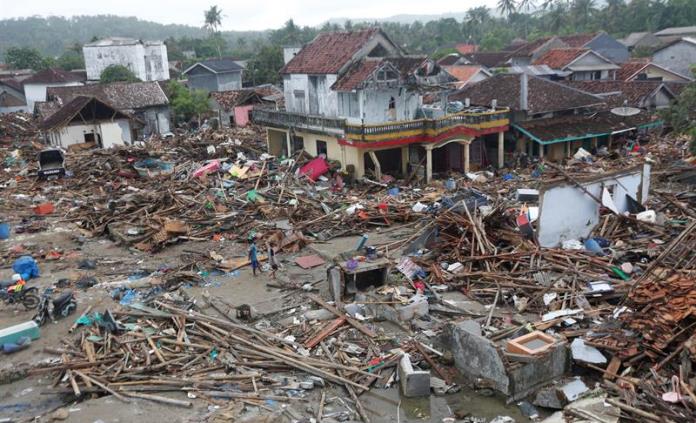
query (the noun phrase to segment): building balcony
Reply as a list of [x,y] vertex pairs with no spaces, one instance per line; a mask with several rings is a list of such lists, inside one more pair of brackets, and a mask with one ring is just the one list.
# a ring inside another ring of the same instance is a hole
[[316,133],[334,135],[344,144],[363,148],[378,147],[389,145],[415,143],[437,143],[448,139],[461,138],[472,138],[496,132],[506,131],[510,125],[508,108],[486,111],[464,111],[433,119],[429,118],[364,125],[349,123],[344,119],[270,110],[254,109],[252,113],[253,122],[261,125],[285,129],[294,129]]
[[314,133],[325,134],[331,134],[337,137],[342,137],[345,129],[345,119],[339,118],[329,118],[321,116],[263,109],[252,109],[252,118],[253,122],[260,125],[286,129],[297,129]]

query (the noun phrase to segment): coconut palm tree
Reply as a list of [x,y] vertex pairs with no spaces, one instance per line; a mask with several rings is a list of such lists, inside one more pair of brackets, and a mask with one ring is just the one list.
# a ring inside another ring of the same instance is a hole
[[517,6],[515,2],[515,0],[499,0],[497,4],[499,11],[509,19],[510,15],[516,11],[517,10]]
[[[218,29],[221,25],[222,17],[222,10],[216,5],[212,5],[208,10],[204,11],[204,28],[208,29],[212,38],[218,34]],[[220,40],[216,40],[216,45],[218,52],[219,58],[221,55]]]

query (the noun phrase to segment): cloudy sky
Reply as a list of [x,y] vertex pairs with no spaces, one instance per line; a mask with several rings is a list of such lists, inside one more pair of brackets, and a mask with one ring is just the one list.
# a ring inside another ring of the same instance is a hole
[[203,22],[203,10],[216,3],[223,11],[223,30],[258,30],[278,27],[292,17],[299,25],[318,25],[331,18],[379,18],[402,14],[437,14],[453,12],[462,12],[470,8],[483,5],[495,7],[496,0],[467,0],[460,2],[449,0],[242,0],[197,1],[165,0],[32,0],[18,1],[0,0],[0,18],[26,17],[35,15],[44,16],[62,16],[108,14],[131,16],[163,23],[175,23],[201,26]]

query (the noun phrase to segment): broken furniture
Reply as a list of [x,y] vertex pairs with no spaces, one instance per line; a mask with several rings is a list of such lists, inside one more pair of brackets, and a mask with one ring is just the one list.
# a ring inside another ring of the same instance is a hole
[[349,253],[344,253],[336,258],[337,265],[330,267],[327,271],[327,277],[331,295],[338,303],[344,294],[348,294],[352,295],[371,286],[378,287],[384,285],[391,269],[391,263],[389,259],[385,258],[378,258],[371,260],[361,261],[353,260]]

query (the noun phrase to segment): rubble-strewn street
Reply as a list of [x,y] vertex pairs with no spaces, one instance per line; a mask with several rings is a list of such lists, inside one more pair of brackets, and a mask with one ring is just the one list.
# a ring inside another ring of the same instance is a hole
[[[22,289],[4,295],[0,313],[0,340],[6,353],[0,371],[0,421],[267,421],[462,422],[557,421],[690,421],[695,418],[694,331],[696,244],[694,158],[685,156],[685,138],[656,135],[633,153],[618,147],[604,155],[577,154],[562,164],[535,162],[519,168],[456,174],[427,184],[368,174],[363,181],[344,180],[334,163],[301,151],[288,158],[269,155],[263,133],[256,127],[184,132],[134,145],[101,150],[78,149],[65,153],[65,177],[37,179],[37,154],[42,148],[30,117],[13,114],[0,117],[1,186],[3,287],[14,286],[13,273],[26,282]],[[37,325],[39,309],[46,312],[44,325]],[[76,309],[69,309],[68,291],[73,293]]]

